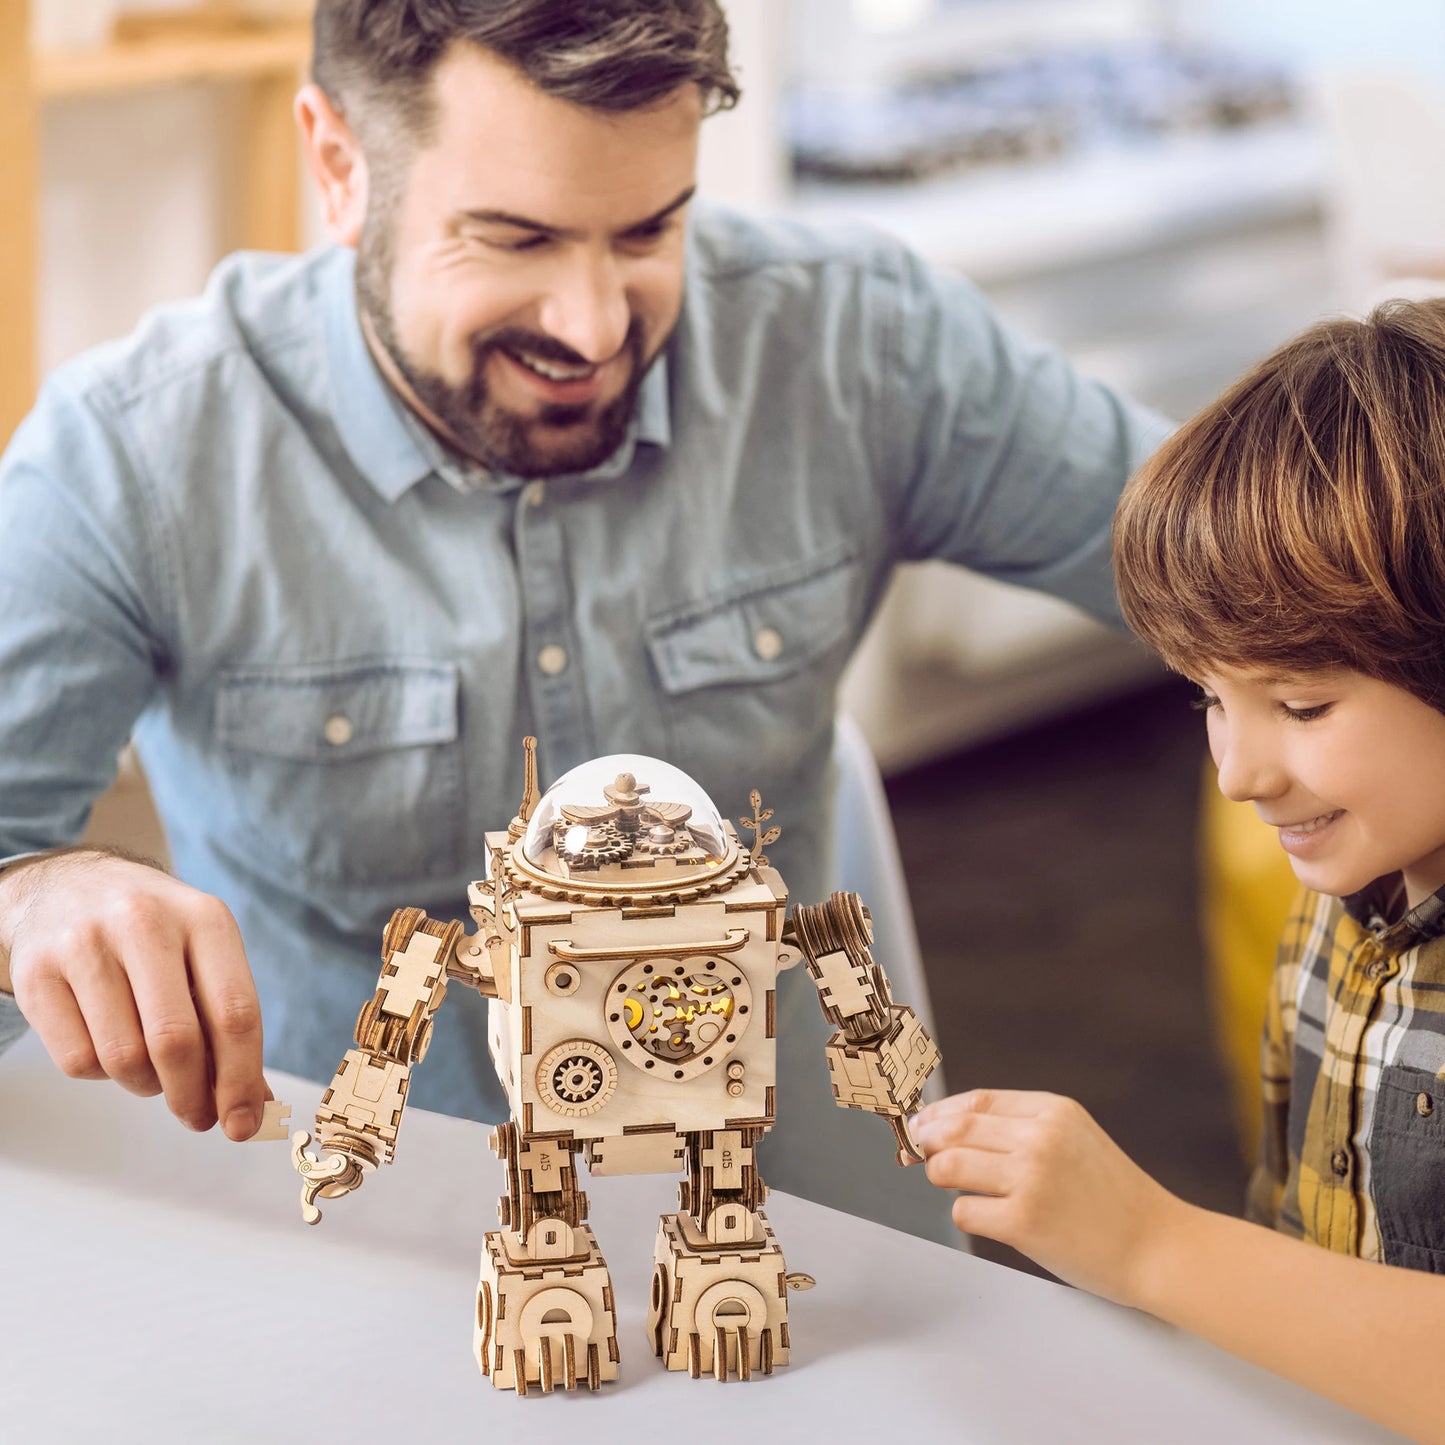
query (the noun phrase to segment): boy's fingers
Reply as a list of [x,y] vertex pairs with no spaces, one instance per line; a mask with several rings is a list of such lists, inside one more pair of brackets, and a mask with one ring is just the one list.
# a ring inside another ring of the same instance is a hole
[[979,1194],[962,1194],[954,1201],[951,1213],[954,1226],[964,1233],[991,1239],[1010,1244],[1014,1233],[1014,1213],[1012,1204],[1008,1199]]
[[999,1153],[1009,1152],[1015,1147],[1019,1131],[1019,1124],[1016,1118],[967,1111],[941,1117],[915,1125],[912,1131],[915,1141],[926,1156],[954,1147],[964,1146]]
[[1058,1096],[1044,1092],[984,1089],[976,1089],[927,1105],[917,1116],[919,1122],[926,1124],[936,1119],[947,1118],[969,1113],[1019,1117],[1033,1117],[1044,1111]]
[[1018,1118],[1035,1117],[1047,1111],[1057,1103],[1060,1096],[1048,1092],[981,1089],[973,1091],[974,1107],[975,1112]]
[[262,1071],[262,1029],[259,1003],[239,933],[227,911],[208,918],[192,930],[190,972],[197,1005],[213,1059],[215,1112],[229,1138],[239,1141],[250,1138],[261,1123],[262,1105],[269,1093]]
[[1014,1180],[1014,1169],[1009,1155],[963,1147],[944,1150],[930,1157],[925,1165],[929,1181],[936,1186],[992,1195],[1006,1195]]

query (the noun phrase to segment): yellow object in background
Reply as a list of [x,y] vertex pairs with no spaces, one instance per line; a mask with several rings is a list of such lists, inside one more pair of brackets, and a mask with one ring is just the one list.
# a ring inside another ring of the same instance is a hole
[[1213,763],[1206,764],[1200,832],[1201,912],[1209,990],[1212,998],[1218,1042],[1227,1072],[1243,1154],[1251,1164],[1256,1157],[1261,1118],[1260,1047],[1268,990],[1278,943],[1292,902],[1300,888],[1274,830],[1260,820],[1252,804],[1231,802],[1219,792]]

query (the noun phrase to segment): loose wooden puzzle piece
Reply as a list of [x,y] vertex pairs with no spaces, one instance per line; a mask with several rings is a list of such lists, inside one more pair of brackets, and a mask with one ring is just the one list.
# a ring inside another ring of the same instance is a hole
[[263,1105],[262,1123],[248,1142],[285,1141],[289,1136],[289,1125],[292,1107],[277,1100],[267,1100]]
[[776,1118],[777,976],[802,962],[836,1031],[824,1050],[837,1102],[886,1117],[895,1131],[900,1163],[917,1156],[905,1126],[940,1055],[914,1010],[893,1002],[885,973],[871,955],[871,920],[858,895],[842,893],[788,915],[786,885],[760,853],[780,832],[754,792],[751,852],[692,779],[664,762],[631,754],[603,758],[575,769],[538,797],[534,739],[528,739],[524,799],[508,830],[487,835],[490,873],[468,887],[475,934],[411,908],[397,910],[384,933],[381,976],[316,1117],[317,1158],[304,1131],[292,1137],[306,1222],[320,1220],[318,1201],[347,1194],[395,1154],[411,1069],[421,1063],[450,980],[476,989],[489,999],[489,1043],[512,1113],[491,1137],[508,1179],[496,1230],[484,1235],[473,1335],[474,1356],[496,1387],[516,1391],[591,1388],[617,1377],[620,1354],[611,1276],[588,1221],[588,1198],[579,1186],[578,1159],[595,1175],[683,1171],[677,1213],[661,1216],[654,1255],[647,1338],[668,1369],[745,1380],[788,1362],[788,1292],[811,1287],[811,1276],[789,1271],[762,1206],[767,1196],[754,1151]]

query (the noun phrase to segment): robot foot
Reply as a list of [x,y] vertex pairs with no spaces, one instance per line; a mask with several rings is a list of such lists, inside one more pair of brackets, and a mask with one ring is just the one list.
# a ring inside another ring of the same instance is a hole
[[693,1379],[710,1372],[719,1381],[770,1374],[774,1367],[788,1362],[787,1275],[783,1257],[764,1213],[725,1204],[713,1212],[704,1231],[686,1214],[663,1216],[657,1238],[648,1331],[654,1352],[663,1357],[668,1370],[688,1370]]
[[[616,1319],[609,1273],[590,1228],[584,1224],[571,1229],[569,1258],[533,1257],[537,1251],[512,1230],[487,1232],[481,1260],[473,1350],[480,1368],[496,1387],[525,1395],[533,1388],[547,1394],[557,1387],[595,1389],[619,1376]],[[533,1226],[529,1239],[556,1241],[555,1221],[544,1220]]]

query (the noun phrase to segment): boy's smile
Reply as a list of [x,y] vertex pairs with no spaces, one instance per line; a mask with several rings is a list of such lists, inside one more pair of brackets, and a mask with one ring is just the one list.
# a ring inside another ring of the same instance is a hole
[[1217,666],[1199,677],[1221,792],[1235,800],[1253,802],[1261,818],[1275,829],[1297,877],[1308,887],[1337,897],[1356,892],[1378,877],[1402,871],[1411,907],[1445,885],[1445,716],[1403,689],[1346,668],[1284,676]]
[[1279,823],[1265,816],[1264,821],[1278,829],[1282,847],[1293,856],[1308,857],[1324,829],[1343,816],[1343,809],[1297,823]]

